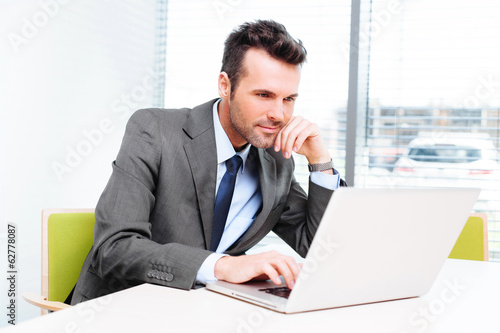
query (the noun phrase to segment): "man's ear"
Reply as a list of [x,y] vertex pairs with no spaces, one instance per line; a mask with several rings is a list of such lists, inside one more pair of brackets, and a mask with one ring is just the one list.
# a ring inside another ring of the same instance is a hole
[[219,74],[218,81],[218,89],[219,95],[221,98],[229,100],[231,92],[231,84],[228,76],[226,72],[222,72]]

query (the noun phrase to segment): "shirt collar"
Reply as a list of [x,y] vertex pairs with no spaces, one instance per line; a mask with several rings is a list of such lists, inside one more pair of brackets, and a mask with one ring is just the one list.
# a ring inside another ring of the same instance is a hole
[[218,99],[213,106],[213,118],[215,135],[217,154],[217,163],[220,164],[224,162],[229,159],[236,154],[237,154],[242,158],[243,162],[241,169],[243,173],[245,169],[245,164],[250,151],[251,145],[249,144],[241,151],[237,153],[234,149],[229,139],[220,122],[218,114],[218,106],[221,100],[222,99]]

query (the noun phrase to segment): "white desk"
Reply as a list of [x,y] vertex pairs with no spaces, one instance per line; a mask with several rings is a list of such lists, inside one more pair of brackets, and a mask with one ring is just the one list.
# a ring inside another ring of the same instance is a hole
[[500,332],[500,264],[448,259],[431,291],[423,297],[403,300],[288,315],[278,313],[202,289],[185,291],[146,284],[84,303],[72,308],[21,323],[17,326],[6,329],[5,332],[149,332],[302,332],[382,332],[386,333],[435,332]]

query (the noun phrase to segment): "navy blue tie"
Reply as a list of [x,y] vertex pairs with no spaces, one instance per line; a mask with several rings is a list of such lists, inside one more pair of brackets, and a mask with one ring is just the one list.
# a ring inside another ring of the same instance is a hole
[[234,190],[237,173],[243,161],[239,155],[234,155],[233,157],[226,161],[226,166],[227,170],[222,179],[216,196],[211,240],[210,245],[210,251],[216,251],[223,233],[225,226]]

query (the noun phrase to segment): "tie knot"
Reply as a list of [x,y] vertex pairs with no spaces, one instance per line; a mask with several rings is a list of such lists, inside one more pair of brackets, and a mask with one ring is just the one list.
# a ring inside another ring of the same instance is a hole
[[236,174],[238,171],[243,162],[241,157],[238,155],[234,155],[234,156],[227,160],[226,161],[226,165],[227,171],[233,174]]

